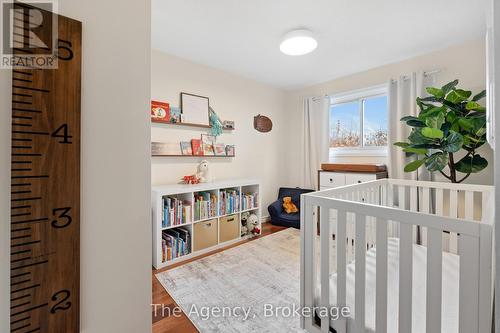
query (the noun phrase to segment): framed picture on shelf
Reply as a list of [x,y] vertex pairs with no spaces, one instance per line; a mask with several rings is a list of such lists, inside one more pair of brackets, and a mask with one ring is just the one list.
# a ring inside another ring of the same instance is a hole
[[151,120],[154,122],[158,122],[169,123],[171,122],[170,111],[170,107],[169,103],[156,101],[151,101],[151,111],[150,109]]
[[180,144],[182,155],[193,155],[193,152],[192,147],[190,142],[180,142]]
[[223,143],[215,143],[214,147],[214,151],[216,156],[225,156],[226,154],[225,148],[225,144]]
[[215,154],[214,145],[215,147],[215,140],[216,142],[215,136],[206,134],[202,134],[201,136],[201,140],[203,149],[203,154],[206,156],[214,156]]
[[170,109],[170,122],[173,123],[180,123],[182,122],[181,117],[181,110],[179,107],[175,107],[171,106]]
[[192,139],[191,142],[192,154],[196,156],[203,156],[203,149],[202,144],[200,139]]
[[210,113],[209,106],[209,98],[207,97],[191,94],[182,92],[180,97],[182,116],[183,122],[187,123],[210,126],[209,117]]
[[233,145],[227,145],[225,148],[226,157],[227,156],[235,156],[235,146]]

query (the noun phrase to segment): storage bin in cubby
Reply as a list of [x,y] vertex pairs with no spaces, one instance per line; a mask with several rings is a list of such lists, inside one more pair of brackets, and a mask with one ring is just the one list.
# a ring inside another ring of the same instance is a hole
[[237,213],[233,215],[226,216],[219,218],[219,242],[221,243],[232,240],[236,239],[240,236],[239,217]]
[[198,222],[194,224],[193,247],[193,251],[197,251],[205,249],[214,246],[218,244],[218,226],[217,219],[212,219],[202,222]]

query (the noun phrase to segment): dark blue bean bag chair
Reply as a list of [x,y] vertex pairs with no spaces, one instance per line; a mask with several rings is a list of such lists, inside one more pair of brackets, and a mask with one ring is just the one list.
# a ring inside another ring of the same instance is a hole
[[292,188],[286,188],[282,187],[279,190],[278,200],[273,203],[268,207],[268,211],[271,217],[271,222],[273,225],[289,227],[300,229],[300,212],[289,214],[284,211],[283,206],[283,197],[291,197],[293,202],[297,207],[300,210],[300,195],[306,193],[315,191],[310,189]]

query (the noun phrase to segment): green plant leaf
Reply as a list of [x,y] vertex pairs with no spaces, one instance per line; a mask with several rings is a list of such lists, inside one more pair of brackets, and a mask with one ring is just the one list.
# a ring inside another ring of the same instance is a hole
[[425,121],[428,117],[434,117],[442,113],[444,114],[446,111],[446,106],[437,107],[433,106],[420,113],[418,118]]
[[440,112],[436,115],[431,117],[427,117],[425,121],[425,124],[429,127],[440,129],[441,127],[444,123],[445,122],[445,118],[444,114]]
[[456,79],[456,80],[450,82],[444,85],[441,89],[442,90],[444,94],[446,94],[454,88],[454,87],[458,85],[459,82],[460,81]]
[[416,160],[407,164],[404,168],[404,172],[412,172],[416,170],[421,166],[423,165],[426,160],[427,159],[419,159],[421,160]]
[[471,91],[467,91],[460,89],[455,89],[457,90],[453,90],[444,98],[448,101],[454,104],[458,104],[468,99],[472,93]]
[[405,142],[396,142],[392,144],[395,146],[396,146],[400,147],[405,148],[409,146],[410,146],[410,144]]
[[488,166],[488,161],[479,155],[477,154],[472,157],[470,156],[466,156],[456,163],[455,166],[456,170],[462,173],[477,173],[481,171]]
[[466,131],[470,131],[474,129],[474,125],[471,119],[469,119],[461,117],[461,118],[458,119],[458,123],[462,129]]
[[441,100],[440,98],[436,98],[435,96],[427,96],[429,97],[421,98],[420,97],[420,101],[423,102],[437,102]]
[[408,148],[404,148],[403,151],[409,153],[414,153],[420,155],[425,155],[427,153],[427,149],[423,148],[407,147]]
[[426,126],[424,122],[418,118],[413,116],[406,116],[404,117],[403,117],[399,120],[406,122],[407,125],[413,127],[424,127]]
[[476,102],[477,101],[481,100],[482,98],[486,97],[486,90],[483,90],[483,91],[475,95],[472,99],[472,101]]
[[454,131],[450,131],[450,133],[446,138],[445,142],[443,146],[443,150],[449,153],[453,153],[458,151],[461,149],[464,142],[464,138],[461,134]]
[[437,171],[443,170],[446,166],[448,163],[448,155],[445,153],[441,152],[437,152],[432,155],[426,159],[425,165],[428,170],[432,172]]
[[474,101],[469,101],[468,103],[467,101],[466,108],[468,110],[477,110],[483,107],[478,103]]
[[426,127],[426,124],[420,120],[409,120],[405,123],[409,126],[414,127]]
[[420,128],[414,128],[410,134],[408,138],[408,139],[412,145],[432,143],[432,140],[427,138],[426,137],[422,135],[421,130]]
[[433,87],[427,87],[426,90],[429,94],[434,96],[438,98],[442,98],[445,95],[442,89],[437,88]]
[[421,129],[421,133],[424,137],[432,139],[442,139],[444,135],[444,134],[440,129],[428,127],[426,127]]

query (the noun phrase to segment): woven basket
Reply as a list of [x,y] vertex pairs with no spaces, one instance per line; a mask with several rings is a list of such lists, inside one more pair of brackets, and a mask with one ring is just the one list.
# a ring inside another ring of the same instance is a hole
[[265,116],[258,114],[260,115],[255,116],[254,119],[254,127],[257,131],[265,133],[271,131],[273,125],[271,119]]

